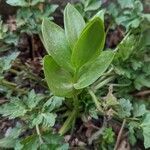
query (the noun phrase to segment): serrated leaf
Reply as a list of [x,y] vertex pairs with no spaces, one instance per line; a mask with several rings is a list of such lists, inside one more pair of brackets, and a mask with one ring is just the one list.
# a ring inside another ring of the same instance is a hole
[[44,127],[53,127],[55,123],[55,120],[57,115],[53,113],[45,112],[47,113],[41,113],[39,114],[34,118],[32,122],[32,126],[35,126],[40,124]]
[[106,70],[112,61],[115,53],[112,51],[105,51],[103,52],[94,60],[86,64],[79,70],[78,79],[76,84],[74,84],[74,87],[77,89],[81,89],[85,87],[86,87],[91,84],[99,78]]
[[74,46],[77,41],[79,36],[85,25],[85,22],[82,16],[81,15],[71,4],[67,4],[67,5],[64,11],[64,24],[66,37],[68,41],[71,48],[73,49]]
[[57,108],[59,108],[62,104],[62,100],[63,102],[64,98],[55,96],[52,96],[43,106],[43,111],[46,110],[50,112]]
[[[62,150],[67,150],[68,146],[64,143],[64,141],[62,137],[56,134],[48,133],[43,133],[41,136],[42,140],[43,138],[44,143],[41,143],[39,140],[39,136],[37,135],[33,135],[29,136],[20,143],[23,145],[23,146],[22,150],[38,150],[36,149],[43,150],[48,150],[43,148],[49,148],[51,150],[57,150],[63,146],[64,146],[64,149],[59,149]],[[43,146],[44,145],[46,146]]]
[[14,60],[18,57],[19,53],[20,52],[14,52],[10,54],[11,55],[5,56],[0,58],[0,73],[3,73],[3,71],[9,70],[11,67]]
[[125,39],[117,46],[118,48],[118,50],[115,56],[114,61],[124,61],[128,59],[132,53],[134,49],[136,46],[136,39],[134,35],[131,35],[129,36]]
[[67,96],[72,96],[73,88],[72,77],[70,73],[66,71],[56,64],[54,60],[53,61],[52,57],[47,55],[47,56],[44,57],[44,71],[45,77],[49,87],[53,93],[54,95],[58,96],[62,96],[62,97],[64,96],[69,97]]
[[141,117],[142,116],[147,112],[146,107],[144,104],[135,103],[133,107],[133,113],[134,117]]
[[101,19],[97,17],[98,18],[95,18],[87,24],[80,36],[76,44],[75,45],[73,50],[71,59],[74,66],[78,69],[87,62],[97,57],[100,53],[103,48],[105,39],[104,25]]
[[44,45],[48,53],[55,61],[58,65],[70,71],[72,71],[73,70],[71,64],[71,50],[66,39],[65,34],[63,29],[54,23],[48,20],[49,19],[44,19],[42,25],[42,32],[44,43]]
[[106,98],[105,102],[106,100],[106,106],[108,107],[118,105],[120,103],[116,100],[118,99],[113,95],[111,90],[110,90],[107,95]]
[[17,99],[12,100],[8,103],[4,104],[0,107],[0,114],[3,114],[1,115],[6,116],[10,118],[11,119],[16,118],[22,116],[24,116],[27,111],[26,105],[20,100],[16,98]]
[[7,130],[5,134],[7,135],[4,137],[5,138],[0,139],[0,148],[14,148],[16,144],[18,141],[18,139],[17,139],[22,132],[23,130],[19,124],[17,124],[16,127],[15,127],[11,129],[10,130],[8,134],[7,133],[7,131],[10,129]]
[[121,99],[118,101],[120,105],[118,108],[118,114],[120,118],[123,118],[130,117],[131,113],[132,108],[133,109],[132,105],[130,101],[122,98],[123,99]]
[[35,108],[38,104],[43,98],[44,97],[40,94],[36,94],[34,90],[31,90],[28,94],[28,96],[24,99],[26,99],[25,102],[28,106],[31,110],[32,109]]

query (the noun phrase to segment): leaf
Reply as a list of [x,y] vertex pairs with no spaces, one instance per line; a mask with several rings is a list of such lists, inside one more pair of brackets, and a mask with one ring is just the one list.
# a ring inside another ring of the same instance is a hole
[[23,146],[22,150],[37,150],[40,145],[40,143],[38,135],[32,135],[30,136],[26,137],[28,138],[23,139],[21,143]]
[[122,98],[122,99],[119,100],[119,103],[120,105],[118,109],[118,114],[120,118],[123,118],[130,117],[131,113],[132,108],[133,110],[131,102],[128,100]]
[[66,69],[71,71],[73,70],[71,64],[71,50],[68,45],[68,43],[65,36],[64,30],[60,27],[54,23],[48,20],[49,19],[44,19],[42,25],[42,32],[44,43],[44,45],[48,53],[55,61],[58,65]]
[[32,122],[32,126],[36,126],[37,125],[42,124],[43,127],[53,127],[55,123],[55,120],[57,115],[53,113],[49,113],[47,112],[45,113],[41,113],[37,115],[38,116],[34,118]]
[[38,104],[44,97],[40,94],[36,94],[34,90],[31,90],[28,94],[28,95],[25,99],[25,103],[27,104],[30,109],[31,109],[35,108]]
[[99,78],[106,70],[109,66],[113,59],[115,53],[112,51],[103,51],[96,59],[86,64],[79,70],[78,79],[76,84],[74,84],[75,89],[81,89],[85,87],[86,87],[91,84]]
[[4,138],[0,139],[0,148],[14,148],[18,140],[17,137],[18,139],[19,135],[23,132],[23,130],[20,125],[21,124],[17,124],[16,127],[12,128],[10,128],[10,130],[8,134],[7,133],[8,129],[9,130],[8,128],[5,134],[7,134]]
[[39,140],[39,136],[37,135],[33,135],[29,136],[20,143],[23,144],[23,148],[22,150],[47,150],[51,149],[49,150],[67,150],[68,148],[68,144],[65,144],[64,140],[61,136],[57,134],[47,133],[43,133],[41,136],[42,140],[43,138],[44,143],[41,143]]
[[144,119],[142,124],[141,125],[143,131],[144,141],[144,145],[146,149],[149,148],[150,148],[150,113],[147,113],[147,114]]
[[42,125],[45,127],[53,127],[55,123],[55,120],[57,116],[55,113],[44,113],[40,114],[43,116],[43,121]]
[[17,6],[26,7],[30,5],[24,0],[6,0],[6,3],[12,6]]
[[44,2],[44,0],[32,0],[31,2],[31,6],[34,6],[42,2]]
[[118,46],[118,50],[115,56],[114,61],[124,61],[128,59],[132,53],[136,46],[136,39],[134,35],[129,35],[131,36],[127,36]]
[[106,11],[107,10],[103,9],[101,10],[96,13],[97,14],[93,16],[92,19],[97,18],[95,17],[99,17],[103,22],[104,20],[104,16]]
[[134,117],[140,117],[144,115],[147,111],[145,105],[143,104],[135,103],[133,107],[133,113]]
[[106,103],[106,106],[109,107],[114,106],[119,104],[116,97],[114,96],[111,89],[109,89],[109,91],[106,97],[106,101],[105,99]]
[[134,6],[134,0],[129,0],[123,1],[117,0],[120,5],[122,9],[127,8],[133,8]]
[[51,97],[43,106],[43,110],[48,110],[50,112],[57,108],[59,108],[62,104],[62,100],[63,102],[64,98],[55,96]]
[[67,5],[64,11],[64,21],[65,31],[66,37],[68,41],[71,48],[73,49],[74,46],[77,41],[79,36],[85,25],[85,22],[83,18],[79,12],[70,4],[67,4]]
[[84,9],[85,13],[87,11],[92,11],[96,10],[101,7],[101,3],[103,2],[100,1],[95,1],[91,3]]
[[44,57],[44,71],[45,77],[49,87],[53,93],[54,95],[59,96],[63,96],[61,97],[65,96],[67,97],[72,95],[73,91],[73,87],[72,78],[71,74],[63,69],[55,63],[55,62],[52,58],[52,57],[47,55],[47,56]]
[[12,100],[8,103],[3,104],[0,108],[0,114],[3,114],[1,115],[6,116],[10,118],[11,119],[16,118],[22,116],[24,116],[27,111],[26,106],[20,99],[16,98]]
[[5,56],[0,58],[0,73],[3,73],[3,71],[9,70],[11,67],[14,60],[18,57],[19,53],[20,52],[14,52],[10,54],[11,55]]
[[87,62],[98,56],[103,48],[105,39],[104,25],[101,19],[97,17],[88,23],[81,34],[76,44],[75,45],[73,50],[71,59],[74,66],[78,69]]

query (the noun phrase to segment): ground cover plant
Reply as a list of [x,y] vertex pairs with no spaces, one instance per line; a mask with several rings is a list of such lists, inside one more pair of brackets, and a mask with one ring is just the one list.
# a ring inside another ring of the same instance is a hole
[[[149,109],[150,91],[150,65],[149,32],[150,30],[147,3],[137,0],[127,0],[126,2],[119,0],[114,1],[82,0],[71,4],[67,2],[64,9],[60,8],[57,4],[51,4],[50,2],[42,0],[23,1],[13,0],[5,2],[13,7],[17,7],[17,12],[13,19],[13,24],[10,18],[5,19],[1,15],[0,28],[0,111],[1,116],[0,123],[0,145],[1,149],[29,150],[32,149],[50,150],[85,149],[107,149],[124,150],[135,149],[148,149],[150,146],[150,113]],[[60,12],[53,12],[57,9],[63,10],[61,21],[56,18]]]

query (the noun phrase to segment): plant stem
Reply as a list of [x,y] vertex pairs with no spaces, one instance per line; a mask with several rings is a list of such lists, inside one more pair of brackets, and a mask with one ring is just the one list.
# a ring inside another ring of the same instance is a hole
[[89,89],[88,90],[88,91],[92,98],[93,102],[94,102],[97,109],[99,111],[102,113],[103,113],[103,111],[100,105],[100,103],[97,98],[93,91]]
[[17,84],[14,83],[6,80],[5,79],[1,79],[3,80],[0,80],[0,85],[4,86],[14,91],[18,92],[22,94],[26,94],[28,92],[24,89],[17,88]]
[[76,115],[76,110],[74,109],[71,113],[70,115],[65,122],[59,131],[59,134],[62,135],[66,133],[71,127],[71,125]]
[[40,132],[39,127],[40,126],[36,125],[36,131],[39,137],[40,143],[41,144],[43,144],[44,143]]
[[108,83],[116,78],[115,76],[111,76],[106,79],[97,84],[94,88],[94,90],[96,90],[102,87]]
[[74,108],[70,115],[69,116],[66,120],[65,122],[59,131],[59,134],[62,135],[66,133],[71,127],[71,125],[72,127],[74,122],[75,124],[75,120],[77,117],[79,109],[79,103],[76,93],[73,98],[74,104]]

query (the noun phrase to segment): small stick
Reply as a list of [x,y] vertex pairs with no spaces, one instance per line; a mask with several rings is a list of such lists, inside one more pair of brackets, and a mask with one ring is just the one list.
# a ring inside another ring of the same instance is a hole
[[117,140],[115,145],[114,150],[117,150],[119,144],[121,139],[122,134],[126,121],[126,119],[124,119],[120,130],[118,135]]

